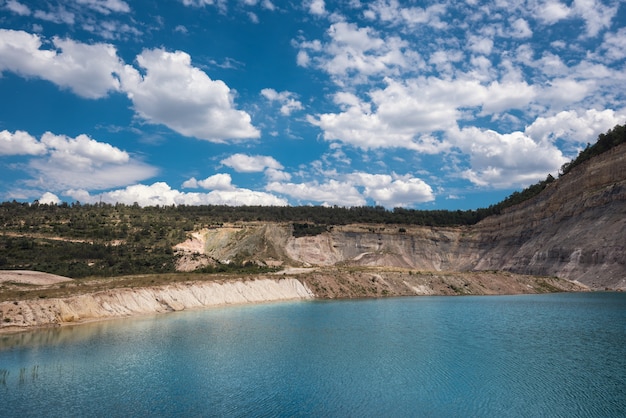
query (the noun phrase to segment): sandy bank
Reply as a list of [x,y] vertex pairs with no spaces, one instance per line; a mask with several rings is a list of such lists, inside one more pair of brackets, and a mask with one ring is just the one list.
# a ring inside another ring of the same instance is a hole
[[[18,297],[0,303],[0,333],[126,317],[224,305],[308,299],[335,299],[430,295],[491,295],[589,291],[587,286],[554,277],[528,276],[505,272],[433,272],[374,267],[316,268],[286,269],[276,274],[220,279],[213,277],[209,281],[189,280],[150,285],[145,285],[146,279],[138,276],[137,281],[124,281],[120,287],[120,279],[105,279],[89,282],[73,281],[68,283],[31,285],[23,287],[10,284],[6,291],[13,291]],[[54,292],[58,286],[67,286],[61,290],[67,294],[60,296]]]
[[301,282],[292,278],[262,279],[226,282],[217,282],[177,283],[165,286],[132,289],[124,288],[71,296],[66,298],[34,299],[0,303],[0,315],[3,319],[0,325],[0,332],[11,332],[41,327],[54,326],[98,320],[127,317],[135,315],[159,313],[224,305],[310,299],[314,297],[313,293]]

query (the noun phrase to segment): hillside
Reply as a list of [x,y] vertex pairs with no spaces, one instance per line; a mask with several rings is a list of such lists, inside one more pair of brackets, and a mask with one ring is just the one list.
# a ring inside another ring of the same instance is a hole
[[[472,225],[442,226],[422,226],[417,223],[325,223],[255,220],[225,222],[205,214],[182,216],[173,208],[99,207],[57,207],[10,204],[4,215],[0,268],[0,333],[41,327],[228,304],[286,300],[425,295],[484,295],[596,290],[626,290],[626,142],[576,164],[558,179],[542,184],[541,190],[519,204],[502,206],[497,212]],[[50,266],[49,273],[75,272],[79,278],[90,272],[101,273],[74,280],[27,270],[31,265]],[[134,275],[113,274],[117,270],[142,272]],[[385,216],[378,208],[367,216]],[[6,216],[17,211],[24,216]],[[323,211],[325,215],[341,212]]]
[[506,271],[515,273],[558,277],[578,281],[595,289],[626,289],[626,253],[624,247],[626,230],[626,148],[621,130],[619,142],[605,145],[617,138],[614,131],[585,150],[579,159],[566,166],[566,174],[534,186],[489,209],[463,212],[397,210],[387,211],[381,208],[333,208],[307,207],[277,208],[243,207],[147,207],[116,205],[42,205],[7,202],[0,205],[0,270],[37,270],[74,278],[101,276],[112,277],[133,274],[159,274],[183,271],[257,274],[290,267],[389,267],[426,272]]
[[508,271],[522,274],[552,276],[578,281],[595,289],[626,289],[626,154],[626,144],[622,144],[573,168],[570,173],[549,184],[540,194],[522,203],[506,209],[500,215],[493,215],[472,226],[450,227],[425,227],[413,225],[362,224],[338,225],[317,234],[293,237],[291,223],[249,223],[197,230],[186,242],[177,245],[177,250],[186,255],[178,267],[182,269],[191,269],[217,261],[225,263],[235,260],[269,266],[295,265],[300,266],[391,266],[424,271]]

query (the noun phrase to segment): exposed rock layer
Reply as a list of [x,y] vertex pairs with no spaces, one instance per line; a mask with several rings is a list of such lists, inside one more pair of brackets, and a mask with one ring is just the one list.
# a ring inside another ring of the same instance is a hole
[[626,289],[626,143],[582,164],[549,186],[537,197],[512,208],[501,215],[487,218],[471,229],[471,234],[465,238],[464,246],[479,256],[472,268],[477,270],[490,269],[507,270],[525,274],[553,275],[582,282],[594,288]]
[[179,248],[201,248],[194,256],[222,262],[247,260],[270,265],[336,266],[349,265],[372,266],[390,266],[431,271],[470,271],[501,270],[524,274],[555,276],[581,282],[595,289],[626,289],[626,143],[617,147],[578,166],[551,184],[539,195],[496,216],[492,216],[471,227],[458,228],[404,227],[381,225],[359,225],[335,226],[330,231],[314,236],[293,238],[290,224],[260,224],[250,223],[201,231]]

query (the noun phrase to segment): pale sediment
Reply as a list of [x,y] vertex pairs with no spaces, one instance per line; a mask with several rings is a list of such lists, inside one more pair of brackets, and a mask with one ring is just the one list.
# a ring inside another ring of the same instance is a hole
[[71,296],[63,298],[33,299],[0,303],[0,313],[3,319],[0,325],[0,332],[25,330],[40,327],[54,326],[147,314],[152,314],[225,305],[311,299],[314,295],[304,284],[292,278],[264,279],[224,282],[177,283],[158,287],[134,288],[124,288]]
[[485,295],[585,291],[589,290],[586,286],[556,277],[527,276],[504,272],[469,272],[461,273],[421,272],[404,269],[372,268],[314,268],[306,269],[284,270],[281,278],[264,276],[253,279],[236,279],[224,281],[194,281],[180,282],[159,286],[115,288],[65,296],[61,298],[45,297],[34,297],[11,301],[0,302],[0,332],[8,332],[149,314],[153,314],[225,305],[311,299],[365,298],[393,296],[442,295]]

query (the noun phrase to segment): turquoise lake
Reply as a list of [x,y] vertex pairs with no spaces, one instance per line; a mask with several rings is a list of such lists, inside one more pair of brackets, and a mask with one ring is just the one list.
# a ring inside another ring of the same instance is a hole
[[417,297],[340,301],[319,301],[236,306],[104,322],[25,333],[0,336],[0,417],[151,417],[160,416],[205,417],[309,416],[331,417],[626,417],[626,293],[582,293],[568,294],[473,297]]

